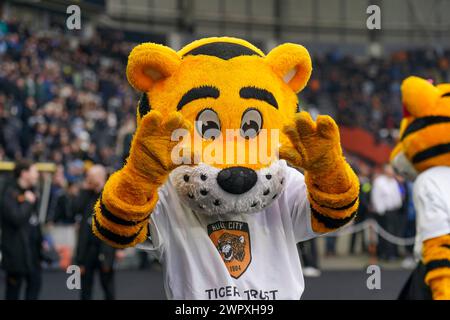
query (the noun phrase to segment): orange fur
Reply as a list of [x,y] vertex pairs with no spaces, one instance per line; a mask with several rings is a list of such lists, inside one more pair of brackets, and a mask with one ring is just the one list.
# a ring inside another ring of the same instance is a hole
[[[169,174],[178,165],[171,161],[171,152],[177,143],[170,139],[174,129],[183,128],[190,132],[192,139],[185,144],[192,143],[193,139],[199,136],[193,125],[199,112],[205,108],[213,109],[220,119],[221,135],[225,135],[227,129],[240,129],[242,113],[249,108],[256,108],[264,119],[263,126],[269,133],[273,130],[280,130],[279,135],[281,146],[280,155],[296,166],[306,169],[306,182],[310,193],[318,203],[334,207],[348,205],[357,195],[358,179],[342,155],[337,127],[331,118],[322,115],[316,122],[305,118],[305,113],[296,114],[298,100],[296,93],[303,89],[311,75],[312,65],[308,51],[302,45],[284,44],[275,48],[266,55],[260,50],[244,40],[226,37],[202,39],[189,44],[178,52],[164,46],[148,43],[137,46],[130,54],[127,67],[127,77],[131,85],[138,90],[146,92],[151,105],[151,111],[146,114],[137,114],[137,127],[126,165],[110,177],[105,186],[101,200],[106,209],[118,218],[128,221],[140,221],[148,216],[158,201],[157,190],[165,182]],[[94,233],[112,245],[120,247],[131,246],[145,240],[146,231],[140,229],[147,221],[131,226],[115,223],[105,217],[97,204],[94,218],[99,223],[99,229],[93,224]],[[186,54],[199,46],[214,42],[228,42],[244,46],[257,53],[253,55],[244,55],[225,60],[214,56]],[[217,88],[221,92],[218,98],[209,97],[189,102],[178,111],[177,104],[186,92],[205,85]],[[247,86],[257,87],[271,92],[277,102],[277,108],[262,100],[242,98],[239,93],[240,89]],[[246,157],[241,164],[235,157],[228,164],[207,163],[220,168],[239,165],[257,170],[270,165],[262,162],[250,163]],[[116,243],[101,234],[101,230],[112,235],[129,237],[142,230],[134,239],[125,244]],[[348,217],[349,210],[322,209],[318,205],[318,211],[333,218]],[[248,154],[256,152],[248,141],[237,141],[235,147],[242,145]],[[288,129],[292,127],[312,129],[310,135],[300,130],[295,137]],[[214,142],[203,140],[201,145],[208,146]],[[358,201],[350,208],[356,209]],[[226,158],[226,151],[220,156]]]
[[[425,281],[431,288],[433,295],[433,299],[438,300],[450,300],[450,267],[444,267],[446,266],[432,269],[428,271],[425,277]],[[425,265],[431,265],[435,261],[450,261],[450,235],[445,235],[443,236],[430,239],[423,242],[423,261]]]

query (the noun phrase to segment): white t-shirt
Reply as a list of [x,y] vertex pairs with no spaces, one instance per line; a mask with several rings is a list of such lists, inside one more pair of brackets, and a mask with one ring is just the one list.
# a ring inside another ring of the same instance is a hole
[[318,236],[311,229],[310,209],[303,175],[295,169],[287,168],[285,190],[271,205],[264,210],[256,213],[213,216],[200,215],[195,213],[181,202],[169,180],[159,191],[159,201],[151,217],[150,229],[153,245],[146,242],[137,246],[143,249],[154,247],[163,266],[165,288],[168,299],[300,299],[304,289],[304,281],[296,243]]
[[414,184],[414,189],[413,194],[416,213],[416,241],[414,250],[416,258],[421,259],[422,242],[426,240],[447,234],[450,234],[450,167],[439,166],[428,169],[419,175]]
[[374,209],[376,213],[380,215],[384,215],[388,211],[396,210],[402,207],[402,198],[399,186],[395,178],[384,175],[381,175],[374,179],[373,188],[371,194],[371,202]]

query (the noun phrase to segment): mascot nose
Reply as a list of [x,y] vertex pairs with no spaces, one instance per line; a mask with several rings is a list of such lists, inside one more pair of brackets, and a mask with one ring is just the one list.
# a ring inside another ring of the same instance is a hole
[[217,177],[217,181],[220,187],[225,191],[232,194],[242,194],[246,192],[252,188],[256,184],[257,180],[257,175],[255,171],[251,169],[244,167],[237,166],[224,169],[220,171]]

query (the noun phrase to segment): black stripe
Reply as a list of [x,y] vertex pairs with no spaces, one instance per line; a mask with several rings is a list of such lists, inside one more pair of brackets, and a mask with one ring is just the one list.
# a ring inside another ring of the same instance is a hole
[[148,224],[146,224],[147,228],[146,237],[147,238],[151,241],[152,241],[151,236],[150,229]]
[[312,200],[313,200],[321,207],[329,209],[338,210],[345,210],[350,208],[353,207],[358,200],[359,197],[358,196],[350,203],[344,206],[335,208],[333,207],[328,206],[321,204],[311,195]]
[[444,244],[440,246],[448,249],[450,249],[450,244]]
[[218,89],[212,86],[208,86],[204,85],[206,86],[202,86],[195,88],[191,89],[184,94],[180,100],[177,106],[177,110],[179,111],[184,105],[197,99],[206,98],[212,98],[216,99],[219,97],[220,93]]
[[321,214],[317,211],[311,206],[310,206],[312,214],[320,223],[324,224],[325,227],[329,229],[335,229],[339,228],[343,226],[352,220],[355,216],[357,212],[357,211],[354,212],[348,217],[340,219],[337,219],[325,216]]
[[424,117],[416,119],[410,124],[408,125],[403,134],[400,140],[404,140],[407,136],[411,134],[427,127],[431,125],[450,122],[450,117],[440,116],[426,116],[428,117]]
[[442,259],[438,260],[433,260],[427,263],[426,266],[426,271],[427,273],[433,270],[444,267],[449,267],[450,269],[450,260],[446,259]]
[[144,92],[141,96],[139,102],[139,116],[142,117],[148,113],[151,109],[147,93]]
[[105,238],[111,241],[120,245],[127,245],[133,242],[142,230],[143,226],[140,228],[138,232],[130,236],[122,236],[115,233],[101,226],[96,218],[95,213],[93,216],[95,225],[97,229],[98,232]]
[[241,88],[239,93],[241,98],[248,99],[255,99],[264,101],[276,108],[278,109],[278,104],[273,94],[265,89],[249,86],[250,87],[245,87]]
[[419,152],[413,156],[412,161],[415,165],[417,163],[431,158],[437,156],[450,152],[450,143],[446,143],[448,144],[442,144],[431,147],[423,151]]
[[100,204],[101,214],[108,220],[117,224],[125,226],[134,226],[139,224],[143,222],[149,218],[149,215],[142,219],[137,221],[126,220],[116,216],[107,209],[104,204],[102,200],[100,200]]
[[448,93],[444,93],[441,97],[450,97],[450,92],[446,92]]
[[227,42],[214,42],[212,43],[208,43],[195,48],[183,55],[183,57],[190,55],[205,55],[217,57],[226,60],[236,57],[241,56],[250,56],[254,55],[261,56],[260,54],[253,50],[245,46],[239,44]]

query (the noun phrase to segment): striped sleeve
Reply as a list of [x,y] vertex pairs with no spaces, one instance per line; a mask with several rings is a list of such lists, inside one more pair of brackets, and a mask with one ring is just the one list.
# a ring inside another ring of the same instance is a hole
[[428,284],[434,279],[444,276],[450,277],[450,234],[448,234],[443,236],[434,238],[424,241],[423,246],[423,262],[425,266],[426,270],[425,282]]
[[[98,238],[112,246],[118,248],[122,248],[131,247],[146,240],[148,236],[148,222],[150,215],[158,200],[156,188],[149,198],[143,196],[139,185],[135,181],[124,179],[124,173],[118,171],[109,178],[100,197],[95,205],[92,220],[92,228],[93,232]],[[130,181],[128,186],[126,181]]]
[[314,232],[323,233],[330,232],[340,228],[350,222],[356,216],[359,203],[359,182],[357,177],[352,170],[349,174],[349,186],[346,192],[342,193],[326,193],[321,191],[318,186],[311,181],[310,177],[307,176],[306,182],[308,187],[308,199],[310,203],[312,228]]

